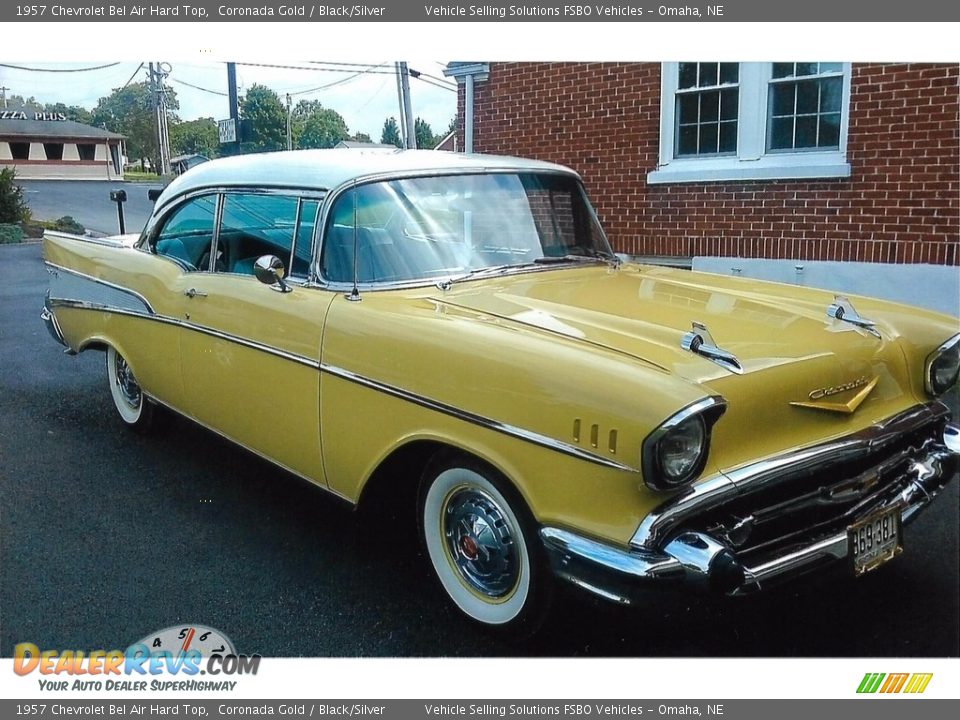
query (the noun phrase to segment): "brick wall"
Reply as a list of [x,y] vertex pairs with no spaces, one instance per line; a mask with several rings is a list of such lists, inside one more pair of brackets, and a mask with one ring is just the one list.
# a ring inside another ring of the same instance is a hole
[[[657,167],[659,146],[660,65],[655,63],[491,63],[488,81],[476,83],[474,145],[477,152],[509,154],[553,161],[573,167],[582,175],[615,249],[630,254],[684,256],[704,255],[960,265],[960,98],[958,65],[860,64],[853,65],[847,158],[852,168],[851,178],[813,181],[760,181],[647,185],[646,174]],[[460,86],[458,121],[461,146],[463,134],[463,90]]]

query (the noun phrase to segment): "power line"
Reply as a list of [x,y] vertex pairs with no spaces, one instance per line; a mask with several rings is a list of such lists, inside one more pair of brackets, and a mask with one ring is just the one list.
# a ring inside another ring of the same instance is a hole
[[[306,90],[295,92],[290,92],[289,95],[301,95],[306,94],[320,90],[325,89],[352,81],[363,75],[372,73],[376,70],[384,65],[384,63],[378,64],[380,65],[371,66],[366,70],[357,72],[352,75],[327,84]],[[386,74],[384,73],[374,73],[377,74]]]
[[97,66],[82,68],[59,69],[47,68],[35,68],[10,64],[0,63],[0,67],[24,71],[35,72],[64,73],[84,72],[104,69],[121,65],[120,61],[108,64]]
[[143,67],[145,63],[141,62],[138,67],[126,82],[121,88],[121,90],[127,87],[134,79]]
[[458,88],[439,84],[426,79],[423,77],[411,73],[411,77],[420,81],[428,85],[441,89],[456,93]]
[[218,96],[227,97],[229,93],[222,92],[198,86],[169,76],[167,79],[175,83],[189,87],[193,89],[201,91]]
[[[307,67],[296,65],[288,65],[264,63],[244,62],[236,62],[237,65],[245,66],[284,69],[300,70],[312,72],[351,72],[350,70],[318,67]],[[364,71],[365,72],[375,74],[393,74],[393,70],[385,69],[381,70],[375,69]],[[382,67],[383,63],[379,66],[374,66],[377,68]]]
[[456,83],[440,77],[436,76],[421,71],[417,71],[411,70],[412,75],[415,71],[420,76],[423,76],[437,81],[443,84],[448,85],[453,88],[456,88]]

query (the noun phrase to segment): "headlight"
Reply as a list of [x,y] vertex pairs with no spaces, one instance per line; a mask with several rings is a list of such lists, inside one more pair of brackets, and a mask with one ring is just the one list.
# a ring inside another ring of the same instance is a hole
[[960,333],[949,339],[933,352],[927,359],[925,366],[925,389],[932,397],[941,395],[956,383],[960,372]]
[[692,481],[700,474],[708,456],[710,428],[725,410],[725,402],[719,398],[706,398],[680,411],[661,425],[644,441],[641,460],[645,483],[651,488],[661,490],[677,487]]

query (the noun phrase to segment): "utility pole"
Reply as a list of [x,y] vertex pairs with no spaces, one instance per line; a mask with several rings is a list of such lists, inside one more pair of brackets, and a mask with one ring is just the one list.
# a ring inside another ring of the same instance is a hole
[[395,64],[396,73],[399,113],[399,124],[400,128],[402,145],[406,147],[408,132],[406,125],[406,116],[404,102],[404,96],[402,86],[402,80],[401,63],[397,62]]
[[155,115],[158,149],[159,175],[166,175],[170,173],[170,152],[165,90],[163,82],[166,72],[162,69],[163,63],[149,62],[150,85]]
[[410,98],[409,77],[409,71],[406,62],[400,62],[401,82],[403,101],[407,131],[406,136],[406,147],[409,149],[417,149],[415,131],[415,125]]
[[7,109],[7,101],[6,92],[11,89],[5,86],[0,86],[0,99],[2,99],[4,109]]
[[232,150],[234,154],[239,154],[241,135],[239,119],[238,96],[236,74],[236,64],[228,61],[227,66],[229,112],[230,118],[233,122],[236,140]]
[[292,98],[290,93],[286,94],[287,113],[286,132],[287,146],[287,150],[292,150]]

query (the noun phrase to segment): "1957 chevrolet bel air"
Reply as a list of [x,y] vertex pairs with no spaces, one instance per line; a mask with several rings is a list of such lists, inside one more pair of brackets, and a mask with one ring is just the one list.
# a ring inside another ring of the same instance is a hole
[[383,482],[408,490],[429,562],[446,594],[467,617],[493,628],[517,628],[541,617],[556,576],[615,602],[632,603],[652,588],[685,583],[737,595],[843,560],[853,576],[871,571],[902,552],[903,529],[956,473],[960,440],[939,397],[955,385],[960,367],[958,320],[924,310],[818,290],[625,263],[613,253],[575,172],[561,166],[512,158],[427,152],[330,150],[256,155],[209,162],[179,177],[162,193],[142,234],[94,240],[49,232],[43,247],[52,282],[43,315],[53,336],[72,352],[104,350],[109,389],[121,420],[136,430],[148,429],[160,406],[176,411],[352,503],[363,504]]

